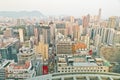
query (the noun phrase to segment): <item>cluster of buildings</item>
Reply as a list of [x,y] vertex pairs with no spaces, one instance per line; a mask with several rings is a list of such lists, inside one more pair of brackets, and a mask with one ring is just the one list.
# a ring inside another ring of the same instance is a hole
[[[56,73],[60,74],[65,73],[70,73],[81,72],[79,73],[87,72],[91,73],[94,72],[99,73],[103,73],[110,72],[112,67],[112,65],[106,59],[101,52],[103,46],[108,47],[114,46],[115,47],[119,47],[120,45],[120,17],[114,16],[111,17],[106,20],[101,19],[101,9],[99,9],[99,11],[98,15],[92,16],[90,14],[83,16],[80,18],[74,18],[73,16],[63,17],[64,16],[60,17],[49,18],[41,20],[35,19],[14,19],[16,20],[10,19],[9,22],[3,19],[4,21],[2,22],[0,17],[0,80],[11,79],[18,79],[20,80],[34,77],[51,73]],[[110,56],[109,54],[106,56]]]

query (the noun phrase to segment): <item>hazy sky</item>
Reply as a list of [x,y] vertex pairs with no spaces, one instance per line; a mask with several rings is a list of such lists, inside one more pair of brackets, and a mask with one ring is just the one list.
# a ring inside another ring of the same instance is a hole
[[0,11],[21,11],[25,10],[30,11],[37,10],[46,15],[65,15],[63,14],[67,15],[80,16],[85,15],[89,13],[95,15],[93,14],[97,15],[98,13],[98,9],[101,8],[102,8],[102,17],[108,16],[106,17],[113,15],[120,16],[120,0],[0,0]]

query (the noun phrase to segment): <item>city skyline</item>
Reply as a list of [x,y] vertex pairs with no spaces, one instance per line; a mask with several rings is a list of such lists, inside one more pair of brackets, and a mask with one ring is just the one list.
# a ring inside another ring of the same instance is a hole
[[102,18],[105,18],[111,16],[120,16],[120,7],[119,9],[120,5],[119,6],[120,2],[119,0],[103,0],[99,1],[95,0],[90,1],[88,0],[81,1],[77,0],[76,1],[72,0],[68,1],[69,0],[50,0],[52,1],[44,0],[35,0],[37,1],[32,0],[28,1],[30,0],[9,0],[11,1],[5,0],[0,0],[0,11],[39,11],[45,15],[57,15],[55,16],[62,15],[71,15],[77,17],[78,17],[89,14],[96,15],[98,14],[98,11],[100,7],[102,10]]

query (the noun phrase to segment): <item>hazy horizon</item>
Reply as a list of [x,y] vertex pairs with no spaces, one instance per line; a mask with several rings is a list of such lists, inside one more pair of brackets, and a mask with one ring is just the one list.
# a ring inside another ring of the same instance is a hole
[[40,11],[42,14],[47,15],[65,15],[80,16],[89,14],[93,15],[97,15],[98,13],[99,8],[103,9],[102,10],[102,18],[103,18],[111,16],[120,16],[120,0],[99,0],[101,1],[95,0],[0,0],[0,11]]

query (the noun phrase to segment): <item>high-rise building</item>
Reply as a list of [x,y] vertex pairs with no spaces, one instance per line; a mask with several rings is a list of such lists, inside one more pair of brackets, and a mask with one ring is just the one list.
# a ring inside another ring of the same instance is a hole
[[88,23],[87,18],[85,15],[83,18],[83,22],[82,25],[83,23],[83,28],[84,28],[88,27]]
[[26,31],[26,35],[27,39],[30,39],[31,36],[34,36],[34,26],[27,26],[25,27]]
[[23,29],[19,29],[19,38],[21,43],[25,42],[24,41],[24,30]]
[[39,42],[39,31],[37,27],[35,27],[34,30],[35,42],[36,46]]
[[17,63],[17,54],[20,46],[19,41],[18,39],[7,39],[6,43],[5,40],[3,40],[2,45],[0,47],[0,53],[2,57],[2,59],[15,60]]
[[114,45],[120,45],[120,31],[115,31],[114,38]]
[[99,46],[101,39],[101,37],[98,33],[95,37],[95,41],[94,44],[97,48]]
[[73,38],[75,41],[79,41],[80,39],[80,27],[77,25],[75,25],[71,28],[73,28]]
[[57,44],[56,43],[56,47],[57,55],[67,55],[72,54],[72,41],[68,38],[65,39],[64,37],[63,39],[59,40]]
[[48,26],[44,26],[42,29],[43,33],[44,43],[46,44],[50,44],[50,35],[51,37],[50,32],[50,27]]
[[100,22],[101,16],[101,7],[99,10],[98,18],[98,22]]
[[117,23],[117,17],[115,16],[111,16],[109,19],[108,23],[108,27],[111,28],[115,28]]
[[109,45],[113,45],[114,36],[115,30],[113,29],[108,29],[108,30],[107,43]]
[[83,24],[83,34],[86,35],[87,34],[87,30],[89,26],[90,19],[90,15],[88,13],[88,15],[83,17],[82,26]]
[[50,31],[50,43],[54,43],[53,42],[55,38],[55,24],[52,22],[49,23]]
[[39,42],[39,44],[35,46],[35,51],[36,53],[41,55],[42,56],[43,60],[48,60],[48,44],[46,44],[43,42]]
[[58,32],[64,35],[66,35],[66,28],[65,23],[57,23],[56,26],[56,32]]
[[69,22],[66,22],[66,35],[70,37],[74,36],[73,35],[73,28],[72,30],[73,23]]

